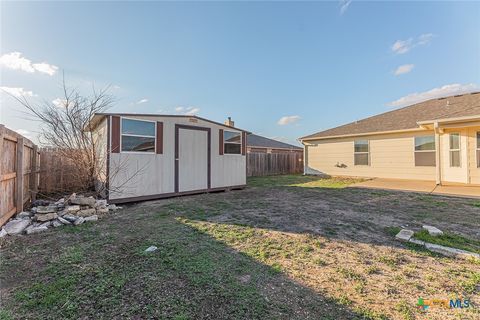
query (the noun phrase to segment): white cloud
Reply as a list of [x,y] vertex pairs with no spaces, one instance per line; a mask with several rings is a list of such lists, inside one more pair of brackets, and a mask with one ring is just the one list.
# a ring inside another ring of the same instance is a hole
[[142,104],[148,102],[148,99],[145,98],[140,100],[135,104]]
[[297,122],[299,119],[300,121],[300,116],[296,115],[291,115],[293,116],[285,116],[279,119],[277,123],[279,125],[286,125]]
[[10,69],[15,70],[21,70],[29,73],[33,73],[37,71],[43,73],[47,74],[51,76],[55,74],[59,67],[44,62],[38,63],[32,63],[32,61],[22,56],[22,53],[18,52],[10,52],[12,53],[7,53],[0,56],[0,66]]
[[431,42],[431,41],[434,36],[431,32],[427,34],[423,34],[414,39],[415,38],[410,38],[406,40],[398,40],[392,45],[391,49],[394,53],[398,54],[402,54],[406,53],[412,49],[417,46],[425,45]]
[[397,68],[394,73],[394,75],[398,76],[399,75],[408,73],[412,71],[414,67],[414,64],[405,64],[407,65],[402,65]]
[[200,109],[198,108],[188,108],[188,110],[184,113],[187,115],[194,115],[198,113],[199,113]]
[[36,96],[32,91],[28,91],[23,88],[19,87],[8,87],[2,86],[0,89],[11,95],[12,95],[18,98],[19,97],[31,96],[30,97]]
[[192,107],[176,107],[175,110],[178,113],[186,115],[194,115],[200,112],[200,108]]
[[470,83],[472,84],[451,84],[436,88],[423,92],[410,94],[389,103],[386,105],[393,107],[401,107],[410,105],[431,99],[467,93],[480,90],[480,86],[476,84]]
[[346,12],[350,5],[352,1],[353,0],[342,0],[338,1],[340,2],[340,14],[342,15]]

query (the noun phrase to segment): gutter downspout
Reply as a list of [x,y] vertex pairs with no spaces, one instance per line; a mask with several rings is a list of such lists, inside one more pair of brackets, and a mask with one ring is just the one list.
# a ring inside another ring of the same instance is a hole
[[442,181],[441,170],[441,152],[440,133],[439,126],[438,122],[434,122],[435,141],[436,149],[436,185],[441,185]]

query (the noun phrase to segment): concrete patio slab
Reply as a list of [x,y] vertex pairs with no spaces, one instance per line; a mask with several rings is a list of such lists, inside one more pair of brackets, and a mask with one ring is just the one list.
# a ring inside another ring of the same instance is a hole
[[480,199],[480,186],[476,185],[458,184],[446,184],[437,186],[434,181],[414,180],[393,179],[379,178],[373,178],[375,179],[368,180],[352,185],[351,187],[365,188],[380,189],[404,191],[425,193],[441,195],[455,196],[472,198],[476,198]]

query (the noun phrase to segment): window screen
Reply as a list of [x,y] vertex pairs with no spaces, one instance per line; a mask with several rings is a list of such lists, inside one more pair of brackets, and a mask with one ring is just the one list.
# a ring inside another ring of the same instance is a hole
[[356,140],[354,143],[354,165],[368,165],[370,164],[369,159],[369,141],[367,140]]
[[415,166],[436,166],[435,136],[422,136],[420,137],[415,137]]

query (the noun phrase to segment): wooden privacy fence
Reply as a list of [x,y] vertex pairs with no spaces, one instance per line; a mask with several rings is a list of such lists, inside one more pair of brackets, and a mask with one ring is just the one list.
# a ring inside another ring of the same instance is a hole
[[269,175],[292,174],[303,173],[303,153],[298,152],[286,153],[254,153],[247,153],[247,176],[264,176]]
[[39,156],[37,146],[26,138],[0,124],[0,227],[12,216],[22,211],[25,204],[30,201],[35,200],[39,178]]
[[75,163],[71,158],[65,156],[63,152],[56,148],[40,148],[40,155],[41,160],[40,171],[40,179],[39,192],[46,194],[72,192],[83,191],[86,187],[86,180],[88,173],[84,172],[84,168],[79,165],[83,156],[79,150],[78,154],[78,158],[79,163]]

